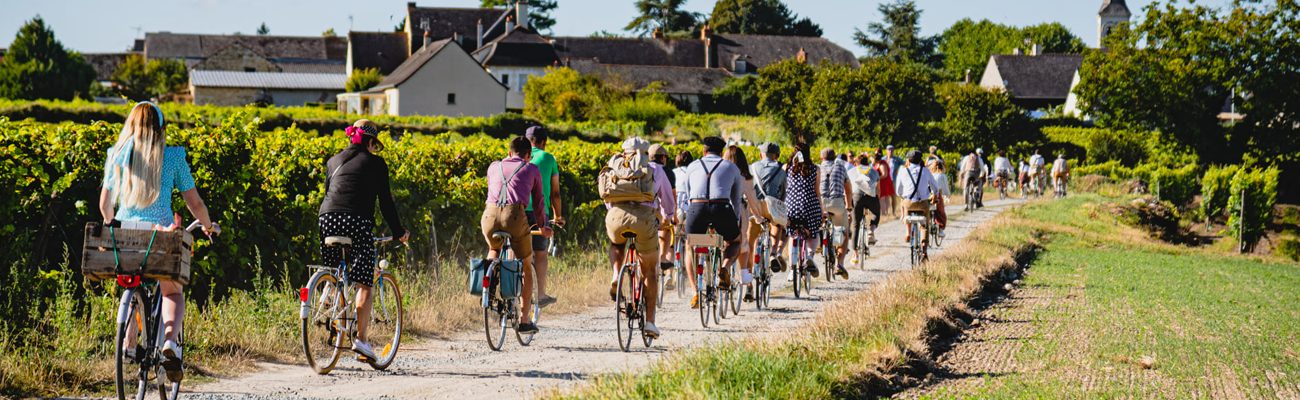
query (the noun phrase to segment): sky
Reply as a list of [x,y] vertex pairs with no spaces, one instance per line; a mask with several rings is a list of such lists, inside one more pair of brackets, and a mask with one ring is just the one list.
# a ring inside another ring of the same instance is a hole
[[[332,28],[341,35],[350,30],[368,31],[389,30],[405,16],[406,0],[0,0],[0,47],[6,47],[23,23],[39,13],[65,46],[86,53],[124,51],[144,32],[170,31],[176,33],[235,33],[254,34],[261,23],[265,22],[273,35],[314,36]],[[923,35],[936,35],[961,18],[983,19],[1019,26],[1048,22],[1060,22],[1091,46],[1097,45],[1096,16],[1102,0],[915,0],[922,11],[921,23]],[[806,16],[822,26],[825,37],[859,55],[865,52],[852,41],[853,31],[881,18],[876,8],[883,0],[784,0],[798,16]],[[634,0],[558,0],[554,33],[563,36],[585,36],[598,31],[625,33],[621,30],[635,15]],[[422,0],[418,6],[477,7],[480,0]],[[685,7],[693,12],[710,13],[714,0],[688,0]],[[1127,0],[1136,20],[1142,13],[1141,9],[1154,0]],[[1212,6],[1226,6],[1231,0],[1201,0],[1197,3]]]

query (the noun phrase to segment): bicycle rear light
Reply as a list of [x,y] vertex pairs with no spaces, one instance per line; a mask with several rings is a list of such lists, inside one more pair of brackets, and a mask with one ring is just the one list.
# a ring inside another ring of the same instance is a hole
[[139,286],[141,282],[141,276],[122,275],[118,275],[116,279],[119,286],[126,288],[134,288]]
[[309,289],[305,287],[299,289],[299,300],[302,302],[307,302],[309,297]]

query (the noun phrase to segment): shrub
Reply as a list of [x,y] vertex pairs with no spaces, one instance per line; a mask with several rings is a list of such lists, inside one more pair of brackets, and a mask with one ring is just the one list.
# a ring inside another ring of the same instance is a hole
[[1201,179],[1201,206],[1199,212],[1209,223],[1227,213],[1227,207],[1231,182],[1234,176],[1240,168],[1234,164],[1224,166],[1213,166],[1208,168]]
[[1263,236],[1271,221],[1277,194],[1279,170],[1275,167],[1263,169],[1240,168],[1232,178],[1228,203],[1229,217],[1228,221],[1230,232],[1239,238],[1242,251],[1251,251]]
[[715,89],[706,111],[736,115],[758,115],[758,91],[756,83],[757,78],[751,74],[745,76],[729,78],[722,86]]
[[1132,132],[1095,128],[1081,128],[1052,126],[1042,128],[1043,133],[1051,142],[1072,144],[1081,148],[1085,151],[1084,159],[1090,164],[1104,163],[1110,161],[1117,161],[1124,166],[1133,166],[1147,158],[1146,143],[1142,134]]
[[358,92],[366,90],[379,85],[382,81],[384,77],[377,68],[368,68],[366,69],[354,69],[345,84],[345,90],[348,92]]
[[633,98],[624,99],[611,104],[608,109],[609,117],[617,121],[635,121],[644,122],[647,128],[653,130],[662,130],[668,121],[680,112],[677,107],[662,94],[653,92],[654,88],[647,88],[645,92]]
[[1300,239],[1292,237],[1287,237],[1280,240],[1276,250],[1277,254],[1283,257],[1296,261],[1300,261]]
[[933,138],[936,143],[943,143],[962,149],[972,148],[982,145],[992,144],[994,148],[1004,149],[1030,138],[1032,127],[1020,108],[1011,103],[1010,95],[1003,91],[994,91],[979,86],[948,83],[936,86],[936,94],[945,114],[939,124],[941,136]]
[[1200,182],[1197,174],[1198,170],[1197,165],[1187,165],[1181,168],[1175,169],[1160,167],[1151,176],[1150,185],[1157,198],[1170,202],[1177,207],[1183,207],[1190,203],[1199,190]]

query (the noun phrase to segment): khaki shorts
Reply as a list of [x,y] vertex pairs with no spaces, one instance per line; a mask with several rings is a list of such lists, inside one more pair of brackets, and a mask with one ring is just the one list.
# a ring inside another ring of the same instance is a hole
[[908,213],[915,212],[921,212],[927,219],[931,217],[931,200],[927,199],[919,201],[911,201],[904,199],[901,204]]
[[607,236],[614,245],[622,245],[626,243],[626,238],[622,237],[624,233],[631,233],[635,235],[635,244],[638,255],[644,260],[657,258],[659,250],[658,233],[660,226],[655,209],[638,204],[615,204],[608,210],[605,220]]
[[831,223],[835,226],[847,228],[849,219],[848,216],[847,204],[844,198],[821,198],[823,211],[829,215]]
[[482,233],[492,249],[501,249],[502,241],[493,237],[493,233],[503,231],[511,235],[510,245],[516,258],[521,259],[531,257],[533,253],[532,243],[525,205],[518,204],[501,206],[489,203],[485,208],[481,221]]

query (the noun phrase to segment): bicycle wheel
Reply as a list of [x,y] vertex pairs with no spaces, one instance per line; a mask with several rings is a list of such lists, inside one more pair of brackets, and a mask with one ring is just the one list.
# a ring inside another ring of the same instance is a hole
[[[640,332],[643,343],[646,347],[650,347],[653,341],[653,338],[646,334],[645,330],[647,314],[646,312],[647,308],[645,297],[642,295],[638,295],[636,304],[638,309],[636,323],[635,329]],[[644,290],[644,287],[639,287],[637,291]],[[641,286],[639,282],[636,285]]]
[[[116,390],[120,400],[124,400],[128,398],[141,399],[145,396],[148,384],[148,369],[142,366],[137,360],[145,357],[144,351],[145,339],[143,334],[144,328],[143,300],[137,289],[126,289],[122,294],[120,300],[116,326],[115,341]],[[132,350],[135,356],[134,360],[128,354],[128,349],[123,345],[129,340],[137,343]]]
[[346,333],[340,330],[337,321],[339,314],[344,311],[345,305],[342,291],[336,277],[328,271],[317,271],[309,280],[305,288],[305,296],[300,296],[301,305],[300,314],[301,321],[300,325],[303,349],[309,365],[317,374],[328,374],[336,364],[340,356]]
[[720,275],[722,266],[720,264],[724,260],[717,251],[711,252],[713,281],[710,290],[710,295],[709,297],[713,313],[714,322],[720,325],[726,305],[724,304],[723,293],[724,288],[721,282]]
[[[531,269],[527,274],[520,278],[519,287],[524,287],[522,280],[527,279],[532,280],[532,297],[533,301],[531,306],[532,312],[529,319],[530,323],[536,325],[540,320],[541,308],[539,304],[540,297],[538,293],[539,287],[536,280],[536,276]],[[525,334],[516,330],[516,340],[523,346],[529,346],[535,337],[535,333],[531,334]],[[522,305],[522,298],[517,298],[512,300]]]
[[912,237],[910,242],[911,258],[911,265],[914,267],[920,263],[921,255],[921,241],[919,237],[918,227],[916,223],[911,223],[909,229],[912,233]]
[[370,337],[371,343],[375,345],[375,359],[369,362],[372,367],[377,370],[384,370],[392,363],[399,348],[402,332],[404,316],[403,311],[403,298],[395,276],[390,271],[385,271],[380,274],[380,279],[372,290],[372,294],[374,298],[371,316]]
[[[712,312],[712,301],[711,297],[712,290],[711,286],[714,278],[709,274],[712,272],[711,268],[706,268],[699,271],[696,278],[696,282],[693,282],[696,288],[697,303],[700,316],[700,320],[704,328],[708,328]],[[705,256],[703,261],[699,260],[695,261],[704,265],[709,265],[708,256]]]
[[511,326],[509,321],[513,314],[509,301],[498,296],[499,278],[501,264],[499,261],[492,263],[487,272],[490,283],[489,287],[484,289],[484,328],[489,347],[492,351],[500,351],[503,347],[507,329]]
[[730,287],[728,298],[728,303],[731,308],[731,314],[734,316],[738,316],[744,299],[744,292],[746,288],[742,281],[740,270],[737,263],[731,266],[732,281]]
[[[791,267],[789,272],[793,275],[792,284],[795,298],[797,299],[801,298],[801,282],[805,273],[802,257],[797,250],[791,260]],[[796,246],[803,246],[803,243],[795,242]]]
[[669,277],[673,274],[673,270],[664,270],[658,266],[655,270],[659,275],[657,291],[658,295],[656,299],[656,307],[661,308],[663,307],[665,294],[667,293],[665,283]]
[[620,272],[617,283],[617,288],[615,304],[616,308],[615,312],[616,316],[616,328],[619,348],[625,352],[629,351],[635,323],[633,321],[636,317],[637,309],[632,301],[634,287],[633,287],[635,276],[632,271],[630,266],[624,265]]

